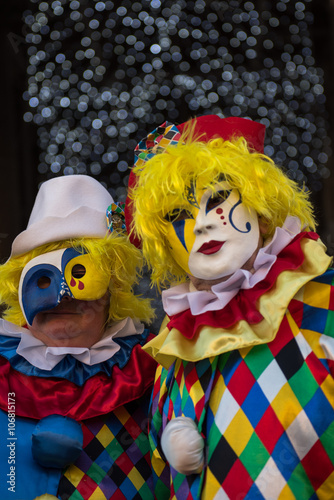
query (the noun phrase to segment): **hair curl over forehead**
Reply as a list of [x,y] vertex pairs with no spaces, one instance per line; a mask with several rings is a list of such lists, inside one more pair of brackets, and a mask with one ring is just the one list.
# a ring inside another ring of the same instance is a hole
[[152,280],[159,286],[175,281],[185,280],[186,275],[171,256],[166,235],[168,224],[164,217],[173,208],[185,206],[185,192],[193,184],[198,188],[211,189],[221,180],[225,180],[240,192],[244,205],[253,208],[268,224],[268,236],[272,236],[277,226],[281,227],[287,216],[298,216],[302,225],[313,230],[315,226],[312,207],[308,193],[303,190],[293,181],[266,155],[250,151],[244,138],[227,141],[219,138],[204,142],[185,136],[175,145],[167,147],[163,153],[157,154],[146,163],[142,169],[135,167],[134,172],[137,177],[137,185],[131,190],[130,197],[134,205],[133,229],[143,241],[143,253],[152,271]]
[[149,322],[153,315],[149,299],[142,299],[134,294],[133,287],[138,281],[142,263],[141,253],[129,242],[126,236],[112,234],[102,238],[86,238],[69,240],[43,245],[25,254],[10,259],[4,264],[0,266],[0,302],[7,308],[4,313],[4,318],[22,327],[26,322],[20,307],[18,296],[19,281],[23,269],[29,261],[39,255],[63,248],[73,247],[85,250],[106,275],[110,276],[109,290],[110,294],[110,302],[107,323],[121,320],[129,316],[130,317]]

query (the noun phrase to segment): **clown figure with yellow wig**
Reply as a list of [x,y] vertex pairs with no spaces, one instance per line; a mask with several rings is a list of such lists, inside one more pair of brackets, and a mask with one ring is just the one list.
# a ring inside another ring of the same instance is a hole
[[42,496],[69,500],[153,498],[147,427],[147,409],[157,363],[141,349],[150,334],[141,321],[149,322],[152,316],[150,302],[134,294],[133,287],[138,280],[142,262],[141,254],[129,241],[125,231],[124,214],[121,204],[115,204],[107,189],[90,176],[74,175],[51,179],[41,185],[26,229],[14,239],[10,259],[0,267],[0,300],[5,307],[4,318],[0,320],[0,426],[1,430],[0,451],[0,499],[29,500]]
[[129,179],[129,192],[125,215],[131,238],[142,250],[152,272],[153,283],[163,289],[162,300],[166,318],[158,335],[143,348],[159,363],[156,375],[150,414],[149,433],[157,499],[166,499],[313,499],[330,500],[334,490],[334,331],[333,270],[329,268],[331,260],[314,230],[315,222],[308,193],[297,186],[263,151],[265,130],[263,125],[244,118],[222,118],[208,115],[177,126],[166,122],[139,144],[135,152],[136,162]]

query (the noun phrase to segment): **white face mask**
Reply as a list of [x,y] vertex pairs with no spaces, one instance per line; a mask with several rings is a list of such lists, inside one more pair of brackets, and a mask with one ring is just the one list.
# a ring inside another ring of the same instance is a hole
[[188,274],[201,279],[212,280],[228,276],[244,266],[252,256],[258,247],[260,233],[257,213],[252,209],[248,209],[243,205],[240,194],[237,190],[231,189],[227,182],[222,182],[216,185],[217,193],[210,190],[199,190],[187,205],[180,206],[180,212],[174,209],[168,216],[170,223],[167,236],[173,258]]

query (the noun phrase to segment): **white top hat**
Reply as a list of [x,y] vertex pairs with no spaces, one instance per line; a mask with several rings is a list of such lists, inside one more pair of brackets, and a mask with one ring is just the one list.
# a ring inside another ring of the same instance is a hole
[[91,237],[101,238],[107,234],[106,211],[113,200],[108,191],[94,178],[84,175],[71,175],[51,179],[42,184],[37,195],[26,229],[15,238],[12,244],[11,257],[25,253],[41,245],[70,238]]

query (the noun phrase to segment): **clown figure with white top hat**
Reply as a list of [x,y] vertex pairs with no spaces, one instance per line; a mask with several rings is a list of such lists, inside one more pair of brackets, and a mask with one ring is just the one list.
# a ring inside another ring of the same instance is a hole
[[0,301],[6,308],[0,323],[0,464],[0,499],[29,500],[47,494],[65,500],[153,498],[147,432],[147,410],[156,363],[141,348],[150,336],[142,321],[149,322],[152,315],[150,303],[134,294],[133,288],[141,268],[141,254],[129,241],[125,231],[123,205],[116,204],[107,190],[95,179],[81,174],[51,179],[41,185],[26,229],[13,241],[11,257],[0,268]]
[[160,499],[279,499],[328,500],[333,497],[334,485],[334,293],[331,260],[314,229],[315,223],[308,193],[291,180],[264,153],[265,125],[242,118],[223,118],[207,115],[176,126],[166,122],[140,142],[135,152],[135,165],[131,173],[125,214],[131,238],[142,250],[152,272],[152,281],[160,288],[170,286],[161,293],[166,317],[159,335],[143,347],[159,364],[156,375],[149,423],[156,496]]

